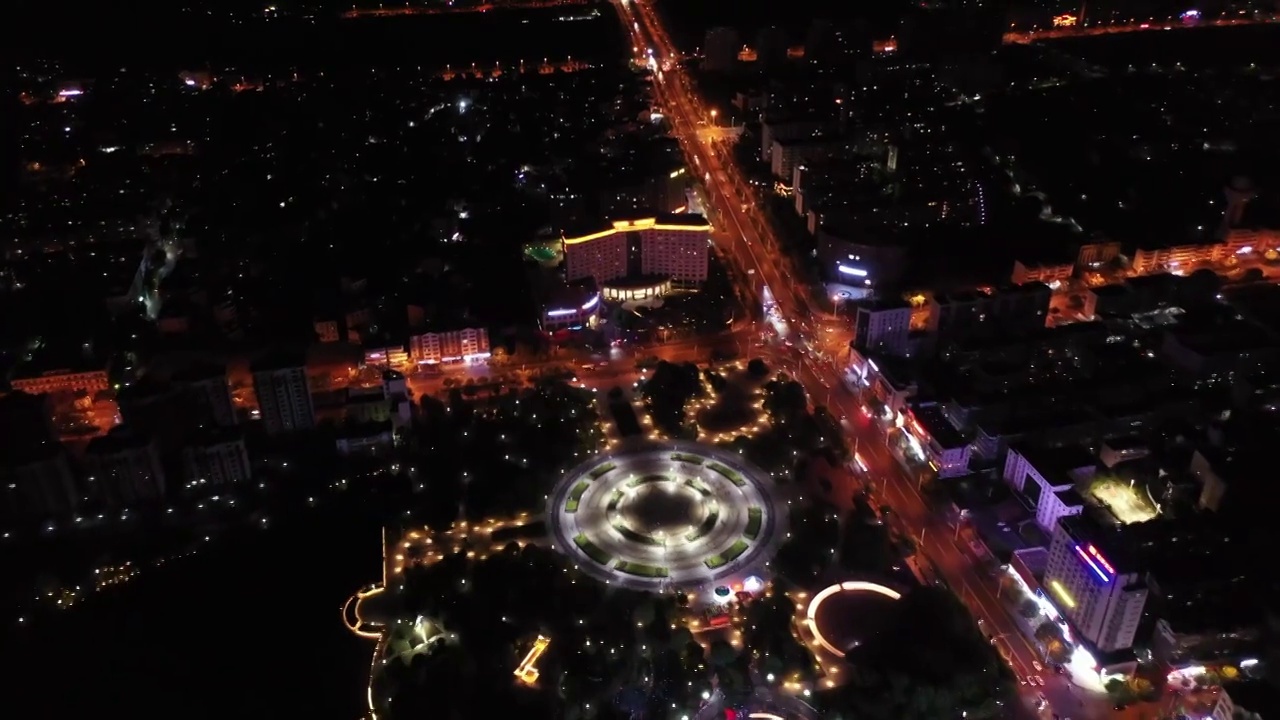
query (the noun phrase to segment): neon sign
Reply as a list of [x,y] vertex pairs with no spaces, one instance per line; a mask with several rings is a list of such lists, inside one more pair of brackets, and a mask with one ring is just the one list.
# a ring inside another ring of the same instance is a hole
[[[1102,559],[1100,554],[1091,546],[1088,547],[1093,551],[1092,555],[1079,545],[1073,545],[1074,551],[1082,560],[1104,583],[1108,583],[1113,579],[1114,575],[1109,575],[1099,564],[1094,557],[1096,554],[1098,560],[1106,561]],[[1106,566],[1110,567],[1109,562]]]
[[1114,577],[1117,574],[1114,568],[1096,548],[1093,544],[1087,545],[1087,550],[1091,557],[1098,561],[1110,576]]
[[1053,27],[1072,27],[1077,25],[1078,19],[1076,16],[1069,14],[1058,15],[1053,17]]
[[574,314],[579,311],[572,309],[558,309],[554,310],[547,311],[547,317],[560,317]]
[[860,277],[865,277],[869,274],[865,269],[850,267],[842,264],[838,266],[839,273]]

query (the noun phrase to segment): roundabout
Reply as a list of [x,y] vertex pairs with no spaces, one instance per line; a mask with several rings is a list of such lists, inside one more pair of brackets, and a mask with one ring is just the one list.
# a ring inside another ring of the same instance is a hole
[[770,477],[742,460],[738,453],[692,442],[673,441],[636,446],[596,456],[566,474],[548,499],[547,518],[557,550],[571,557],[581,569],[600,580],[634,589],[658,592],[673,588],[710,590],[727,579],[759,574],[785,535],[786,512]]

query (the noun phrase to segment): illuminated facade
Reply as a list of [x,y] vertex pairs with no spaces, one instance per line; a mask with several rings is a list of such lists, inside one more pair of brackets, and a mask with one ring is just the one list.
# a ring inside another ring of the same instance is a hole
[[708,249],[712,227],[699,215],[678,215],[630,220],[614,221],[609,229],[577,237],[564,237],[563,242],[566,264],[566,279],[571,282],[591,278],[599,287],[613,280],[646,276],[667,276],[677,285],[694,286],[706,280],[708,269]]
[[109,388],[107,369],[74,370],[70,369],[58,369],[26,376],[18,375],[11,379],[10,384],[13,389],[22,391],[33,395],[62,392],[77,392],[82,391],[90,395]]
[[409,359],[420,365],[427,365],[483,362],[490,357],[490,343],[487,329],[482,328],[465,328],[442,332],[428,332],[411,336],[409,343]]
[[597,326],[601,309],[601,293],[589,286],[571,286],[562,289],[547,300],[542,307],[540,322],[543,331],[550,333],[566,330],[593,329]]
[[1060,518],[1054,531],[1042,585],[1053,603],[1084,638],[1104,652],[1130,648],[1142,617],[1149,590],[1142,576],[1123,565],[1121,555],[1102,542],[1103,531],[1093,521],[1083,515]]

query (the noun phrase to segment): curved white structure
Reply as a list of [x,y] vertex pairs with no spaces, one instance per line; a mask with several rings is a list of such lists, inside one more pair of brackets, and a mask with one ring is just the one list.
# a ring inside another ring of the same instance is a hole
[[786,534],[786,509],[769,475],[745,462],[738,453],[693,442],[673,441],[661,443],[640,443],[596,456],[568,473],[548,498],[547,519],[556,548],[573,559],[580,569],[598,579],[633,589],[660,592],[672,588],[709,589],[725,582],[764,574],[764,565]]
[[809,631],[817,643],[825,650],[835,656],[841,658],[845,657],[845,652],[835,647],[824,637],[819,628],[816,620],[818,611],[823,602],[835,595],[846,592],[869,592],[881,595],[895,601],[901,598],[901,594],[889,587],[876,583],[861,581],[847,581],[842,583],[830,586],[817,593],[811,600],[807,609],[805,621]]

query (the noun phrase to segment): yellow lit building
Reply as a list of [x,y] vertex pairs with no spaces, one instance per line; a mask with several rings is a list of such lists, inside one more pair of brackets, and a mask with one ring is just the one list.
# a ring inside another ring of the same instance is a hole
[[645,277],[669,277],[676,286],[694,287],[707,279],[711,227],[700,215],[677,215],[613,221],[608,228],[587,234],[563,237],[567,281],[573,282],[590,278],[601,288],[616,280]]

